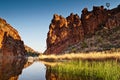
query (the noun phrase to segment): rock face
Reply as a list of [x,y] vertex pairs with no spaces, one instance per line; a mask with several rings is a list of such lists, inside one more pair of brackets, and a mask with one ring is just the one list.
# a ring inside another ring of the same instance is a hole
[[82,40],[84,35],[83,29],[81,25],[81,21],[78,15],[76,14],[77,15],[71,14],[67,18],[63,18],[63,17],[56,14],[55,14],[53,18],[51,25],[50,23],[50,28],[48,33],[47,44],[47,49],[45,53],[51,54],[54,53],[60,53],[61,51],[62,50],[68,46],[70,45],[68,44],[73,44],[79,41],[80,40]]
[[76,14],[71,13],[67,18],[65,18],[56,14],[54,15],[50,25],[49,27],[49,31],[47,37],[47,48],[45,52],[43,53],[48,54],[57,54],[62,53],[63,50],[71,45],[72,45],[79,42],[79,41],[83,41],[86,36],[89,36],[90,38],[90,34],[92,36],[97,31],[104,28],[109,29],[110,29],[116,26],[120,26],[120,6],[118,6],[118,7],[111,10],[104,9],[104,7],[102,6],[98,7],[94,6],[92,11],[88,11],[87,8],[84,8],[82,11],[81,18]]
[[25,55],[25,50],[23,41],[21,41],[21,39],[17,31],[12,27],[4,20],[0,18],[0,44],[1,54],[3,55],[10,56],[8,55],[13,56],[21,56]]
[[23,41],[15,39],[8,34],[6,33],[8,32],[5,32],[2,43],[2,47],[1,47],[3,55],[10,56],[8,55],[13,56],[24,56],[25,54],[25,50]]
[[103,6],[97,7],[94,6],[92,11],[89,12],[87,9],[88,8],[84,8],[82,11],[81,19],[82,25],[82,26],[84,29],[84,31],[85,35],[90,34],[94,34],[94,33],[98,28],[99,27],[105,24],[105,22],[108,18],[109,16],[108,15],[108,11],[106,9],[105,10]]

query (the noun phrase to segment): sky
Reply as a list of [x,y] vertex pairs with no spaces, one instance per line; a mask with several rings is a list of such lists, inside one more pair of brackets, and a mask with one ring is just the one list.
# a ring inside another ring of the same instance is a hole
[[64,16],[62,17],[66,17],[70,15],[70,13],[79,14],[77,15],[81,16],[81,12],[83,8],[88,8],[89,11],[91,11],[93,6],[99,6],[104,5],[102,6],[106,7],[106,3],[110,3],[110,5],[109,9],[116,7],[120,4],[120,0],[0,0],[0,17],[4,19],[13,27],[19,32],[19,34],[24,42],[24,44],[28,45],[29,46],[35,50],[40,52],[44,52],[46,48],[46,42],[47,34],[49,30],[49,26],[53,17],[54,14],[58,14]]

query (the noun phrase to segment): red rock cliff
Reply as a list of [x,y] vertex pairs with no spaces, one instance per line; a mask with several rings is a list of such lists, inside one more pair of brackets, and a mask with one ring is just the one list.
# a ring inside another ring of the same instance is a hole
[[82,11],[81,19],[82,25],[83,29],[84,27],[84,32],[86,35],[89,34],[93,34],[98,28],[99,27],[102,25],[104,25],[109,16],[108,13],[109,12],[105,9],[104,8],[103,6],[97,7],[94,6],[92,11],[88,11],[87,8],[84,8]]
[[25,55],[25,51],[24,44],[19,35],[17,31],[18,30],[16,30],[12,27],[4,20],[0,18],[0,44],[1,54],[0,52],[1,55],[10,56],[8,55],[15,56],[21,56]]
[[56,14],[55,14],[52,21],[51,22],[49,29],[47,40],[47,50],[44,52],[50,54],[55,53],[53,54],[58,53],[59,53],[65,48],[68,46],[77,42],[80,40],[82,40],[84,35],[82,26],[81,25],[81,21],[78,15],[76,14],[77,15],[71,14],[66,18],[63,17]]
[[104,7],[103,6],[97,7],[94,6],[92,11],[88,11],[87,8],[84,8],[82,11],[81,18],[76,14],[71,13],[67,18],[65,18],[56,14],[54,15],[50,25],[49,27],[49,31],[47,37],[47,48],[45,52],[45,54],[58,54],[62,52],[63,50],[69,46],[79,42],[79,41],[83,40],[85,36],[93,35],[97,30],[104,28],[111,29],[111,28],[116,26],[120,26],[120,6],[118,6],[118,7],[111,10],[104,9]]

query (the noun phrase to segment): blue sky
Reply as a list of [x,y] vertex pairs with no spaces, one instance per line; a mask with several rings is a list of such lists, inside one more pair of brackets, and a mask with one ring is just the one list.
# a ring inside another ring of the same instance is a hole
[[119,4],[120,4],[120,0],[0,0],[0,17],[4,19],[12,26],[16,29],[17,29],[21,37],[25,44],[40,52],[44,52],[44,51],[46,48],[46,43],[47,33],[49,29],[49,25],[53,16],[55,13],[64,16],[62,17],[67,17],[72,12],[76,14],[81,15],[81,13],[82,9],[86,7],[90,10],[91,10],[93,6],[100,6],[102,5],[106,7],[105,5],[107,2],[110,3],[110,8],[114,8],[115,7]]

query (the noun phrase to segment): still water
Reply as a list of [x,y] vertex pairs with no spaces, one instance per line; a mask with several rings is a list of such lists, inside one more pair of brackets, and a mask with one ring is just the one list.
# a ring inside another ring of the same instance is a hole
[[26,68],[23,69],[22,74],[21,73],[18,80],[46,80],[46,76],[45,78],[46,74],[46,69],[45,65],[38,61],[36,62],[35,62]]
[[47,66],[42,63],[43,62],[38,61],[32,62],[28,62],[26,58],[22,58],[10,57],[0,57],[0,80],[81,80],[80,78],[76,79],[72,79],[68,77],[70,76],[63,77],[59,77],[58,74],[57,72],[57,74],[52,72],[51,67],[52,66]]
[[39,61],[37,61],[32,63],[26,62],[28,61],[24,58],[9,57],[0,57],[0,80],[47,80],[46,77],[46,66]]
[[[103,77],[98,78],[94,77],[95,75],[92,77],[86,76],[76,75],[78,74],[72,75],[72,74],[71,72],[68,76],[68,73],[62,72],[62,73],[58,71],[59,72],[55,72],[55,71],[51,69],[51,66],[47,66],[49,65],[44,62],[44,65],[43,63],[39,61],[31,62],[27,61],[27,59],[25,58],[8,57],[7,57],[0,57],[0,80],[113,80],[108,78],[101,78]],[[115,67],[111,68],[115,70],[113,73],[114,73],[118,69],[119,72],[119,67],[115,68],[117,67],[113,68]],[[120,77],[114,79],[114,80],[119,80],[120,80],[119,78]],[[50,65],[52,64],[51,62]],[[102,70],[101,67],[100,69]],[[117,74],[119,73],[118,71]],[[109,74],[108,76],[110,77]],[[116,64],[115,66],[117,66]],[[114,78],[113,76],[112,78]],[[112,65],[113,67],[113,64]]]
[[26,58],[9,57],[0,57],[0,80],[60,80],[62,79],[58,79],[56,75],[55,77],[55,74],[52,73],[50,69],[46,69],[51,66],[47,66],[42,63],[39,61],[32,62],[28,62]]

